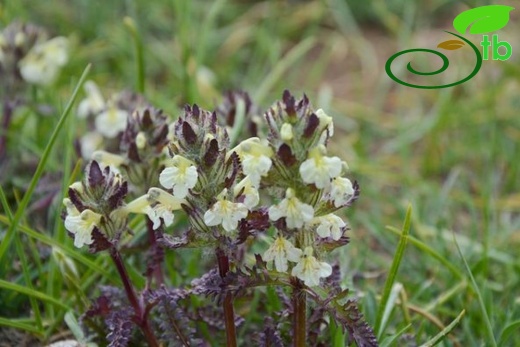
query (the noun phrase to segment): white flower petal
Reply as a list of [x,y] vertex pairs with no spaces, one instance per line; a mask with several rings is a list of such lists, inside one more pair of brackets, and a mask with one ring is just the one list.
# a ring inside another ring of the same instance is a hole
[[173,188],[173,195],[179,198],[183,198],[187,196],[189,189],[192,189],[196,184],[198,180],[198,173],[196,168],[191,161],[177,154],[168,164],[168,165],[161,173],[159,179],[161,185],[168,189]]
[[279,235],[275,240],[268,250],[264,253],[263,258],[265,261],[269,262],[274,260],[276,270],[280,272],[286,272],[288,268],[288,260],[295,262],[299,260],[302,253],[300,249],[294,247],[292,243],[286,239]]
[[102,112],[96,117],[95,122],[96,130],[103,135],[108,138],[112,138],[116,137],[119,133],[125,130],[128,116],[128,112],[117,108],[113,105],[112,105]]
[[211,210],[208,210],[204,215],[204,221],[207,226],[213,226],[217,225],[221,223],[222,219],[219,215]]
[[93,230],[101,220],[101,215],[87,209],[82,212],[78,215],[73,214],[66,217],[65,221],[65,225],[66,229],[70,231],[74,236],[74,245],[79,248],[85,244],[90,245],[93,241],[91,234]]
[[332,267],[328,264],[324,262],[319,262],[312,254],[313,252],[312,247],[306,247],[297,265],[293,268],[292,275],[297,277],[303,281],[308,286],[315,286],[319,285],[319,281],[321,277],[325,277],[329,276],[332,272]]
[[338,177],[333,179],[330,186],[327,190],[329,195],[329,199],[334,202],[335,207],[340,207],[347,203],[352,196],[355,192],[351,181],[347,178],[342,177]]

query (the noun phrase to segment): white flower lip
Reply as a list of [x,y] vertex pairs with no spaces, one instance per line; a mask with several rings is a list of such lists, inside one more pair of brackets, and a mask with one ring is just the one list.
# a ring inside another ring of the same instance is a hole
[[77,114],[79,118],[85,118],[89,115],[96,115],[102,111],[106,106],[104,99],[98,87],[94,82],[89,80],[84,83],[84,89],[87,95],[85,99],[80,102],[77,110]]
[[75,215],[74,213],[67,215],[65,221],[65,225],[66,229],[70,231],[74,236],[74,247],[80,248],[84,245],[90,245],[93,241],[92,236],[92,232],[95,227],[97,227],[101,219],[101,215],[87,209],[79,214]]
[[338,177],[333,179],[330,185],[327,189],[327,193],[329,194],[329,200],[333,202],[335,207],[340,207],[345,205],[355,193],[352,183],[348,178]]
[[251,209],[258,205],[260,200],[258,191],[256,187],[249,176],[247,176],[239,182],[234,188],[234,196],[236,197],[241,196],[245,197],[243,203],[250,209]]
[[181,200],[158,188],[151,188],[148,193],[134,200],[122,208],[128,213],[135,213],[146,214],[153,223],[153,230],[157,230],[161,226],[161,222],[164,222],[165,227],[172,225],[174,220],[174,216],[173,211],[181,208],[181,204],[183,200]]
[[208,226],[213,226],[222,225],[225,231],[230,232],[236,230],[238,226],[238,222],[244,218],[246,218],[249,212],[248,208],[242,203],[235,203],[228,201],[225,197],[227,193],[227,189],[223,189],[225,190],[218,196],[217,201],[210,209],[205,212],[204,217],[204,223]]
[[234,151],[240,156],[241,161],[244,174],[249,176],[255,185],[259,183],[262,176],[266,176],[272,165],[271,156],[272,158],[273,153],[272,149],[266,144],[262,143],[259,138],[253,137],[243,141],[229,153]]
[[330,237],[334,240],[339,240],[343,235],[343,229],[347,224],[338,216],[334,214],[329,214],[324,216],[314,218],[310,224],[317,225],[316,232],[319,236],[323,238]]
[[318,286],[321,277],[329,277],[332,273],[332,267],[328,263],[319,261],[312,255],[313,251],[312,247],[306,247],[298,263],[292,270],[292,275],[297,277],[303,281],[307,286]]
[[19,62],[20,73],[25,81],[33,84],[47,86],[54,82],[62,66],[65,65],[68,60],[68,47],[69,43],[67,38],[63,37],[56,37],[52,39],[35,45],[23,59]]
[[326,187],[330,184],[330,180],[340,175],[342,170],[343,165],[341,159],[337,157],[327,157],[323,155],[325,152],[325,146],[320,145],[310,151],[309,152],[308,159],[301,164],[299,170],[301,176],[304,182],[308,184],[314,184],[318,189],[322,189]]
[[103,135],[108,138],[112,138],[116,137],[119,133],[125,130],[128,116],[128,112],[124,110],[118,108],[114,105],[109,105],[106,109],[97,116],[95,120],[95,126],[97,131]]
[[302,253],[302,251],[294,246],[291,242],[279,235],[270,247],[264,254],[263,259],[264,260],[269,262],[274,260],[276,270],[279,272],[286,272],[288,269],[288,261],[297,262],[299,261]]
[[197,183],[198,177],[197,169],[191,161],[179,155],[175,155],[168,163],[166,168],[160,173],[159,181],[162,186],[169,189],[173,188],[173,195],[179,198],[183,198],[187,196],[190,189],[194,188]]
[[95,131],[84,134],[80,140],[81,154],[84,159],[90,159],[95,151],[102,147],[103,139],[102,135]]
[[279,204],[271,206],[268,211],[269,217],[271,220],[275,221],[285,216],[287,227],[290,228],[299,228],[312,219],[314,215],[314,208],[310,205],[303,203],[294,195],[294,191],[290,188],[288,188],[286,194],[286,198],[282,200]]

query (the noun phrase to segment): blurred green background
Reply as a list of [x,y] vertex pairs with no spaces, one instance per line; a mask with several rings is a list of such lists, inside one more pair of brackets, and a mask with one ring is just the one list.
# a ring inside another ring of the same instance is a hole
[[[466,83],[452,88],[435,90],[412,89],[393,82],[385,73],[384,64],[391,55],[400,50],[421,47],[432,48],[450,37],[442,30],[452,30],[451,21],[462,11],[492,2],[484,1],[331,0],[327,1],[229,1],[136,0],[120,1],[72,0],[50,1],[8,0],[0,3],[0,28],[17,18],[44,26],[54,35],[68,36],[74,43],[71,58],[48,100],[63,105],[87,62],[93,64],[90,76],[105,93],[122,89],[136,89],[136,72],[133,41],[123,21],[126,15],[135,21],[143,42],[146,71],[146,95],[154,104],[175,117],[183,104],[193,102],[211,109],[220,101],[222,92],[231,89],[245,89],[264,110],[287,88],[298,96],[305,92],[314,104],[334,117],[336,133],[330,144],[331,152],[348,161],[351,171],[349,176],[361,184],[361,199],[346,213],[350,224],[351,244],[334,254],[342,264],[344,283],[358,299],[369,323],[373,324],[379,299],[399,237],[385,226],[400,228],[408,205],[413,207],[411,237],[397,279],[402,287],[383,337],[397,332],[409,324],[407,331],[409,341],[400,340],[395,346],[419,345],[439,332],[465,309],[465,316],[440,346],[492,346],[488,322],[495,339],[499,340],[505,328],[520,326],[520,184],[520,57],[517,53],[520,48],[520,10],[513,11],[508,26],[498,32],[501,40],[507,40],[513,47],[513,56],[507,61],[485,61],[478,75]],[[454,242],[455,235],[474,276],[485,306],[479,304],[476,287],[472,285]],[[439,81],[456,81],[458,63],[462,72],[469,62],[457,60],[450,75],[439,77]],[[513,334],[502,346],[520,346],[520,334]],[[60,170],[59,153],[50,160],[49,170]],[[475,34],[470,38],[476,45],[482,39]],[[54,294],[74,297],[64,289]],[[503,1],[499,4],[515,6],[516,1]],[[490,318],[487,323],[483,308]]]

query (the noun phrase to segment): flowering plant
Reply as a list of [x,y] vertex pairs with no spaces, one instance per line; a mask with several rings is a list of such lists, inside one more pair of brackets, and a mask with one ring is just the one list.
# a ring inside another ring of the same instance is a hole
[[[350,339],[360,346],[377,346],[372,329],[364,322],[353,300],[344,301],[349,293],[339,285],[339,267],[331,261],[330,252],[348,243],[347,226],[337,211],[351,205],[359,196],[359,186],[345,177],[349,166],[338,157],[328,155],[326,146],[334,131],[332,119],[321,109],[315,111],[306,96],[298,100],[285,90],[282,100],[277,102],[266,112],[261,123],[246,93],[230,93],[214,113],[194,105],[185,107],[184,114],[167,127],[167,116],[152,108],[138,109],[126,118],[126,126],[120,136],[118,153],[96,151],[87,166],[84,181],[72,184],[65,200],[65,225],[77,247],[88,245],[91,252],[108,251],[123,281],[124,292],[107,288],[83,318],[87,326],[100,328],[99,318],[105,321],[111,346],[127,345],[133,337],[133,326],[138,327],[149,345],[158,346],[161,341],[176,341],[187,346],[203,343],[192,320],[202,319],[211,327],[225,328],[227,345],[236,346],[236,327],[244,321],[234,312],[234,301],[264,287],[280,288],[277,292],[286,308],[266,319],[264,332],[256,331],[254,336],[265,345],[281,345],[289,340],[287,327],[273,322],[273,318],[292,317],[292,341],[295,346],[318,344],[326,326],[318,323],[333,320],[349,332]],[[217,265],[185,288],[171,288],[163,274],[165,249],[177,251],[183,248],[202,248],[214,254]],[[131,221],[140,215],[146,219],[151,255],[148,262],[146,286],[138,291],[130,279],[121,254],[126,242],[140,230],[130,230]],[[194,313],[187,302],[191,296],[212,296],[222,307],[221,314],[211,305]],[[178,232],[178,218],[187,220],[187,230]],[[249,121],[248,134],[237,129]],[[223,315],[224,326],[216,324],[213,319]],[[127,202],[127,195],[133,195],[134,199]],[[87,108],[83,102],[79,110]]]

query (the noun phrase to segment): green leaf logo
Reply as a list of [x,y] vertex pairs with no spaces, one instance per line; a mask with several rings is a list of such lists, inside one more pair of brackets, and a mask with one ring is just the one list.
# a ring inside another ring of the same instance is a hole
[[449,40],[439,43],[437,47],[440,48],[447,50],[456,50],[464,46],[464,42],[459,40]]
[[509,20],[509,12],[515,8],[503,5],[489,5],[487,6],[483,6],[468,10],[461,13],[454,19],[453,24],[454,28],[461,34],[465,34],[466,30],[470,28],[469,34],[483,34],[498,30],[506,26]]

